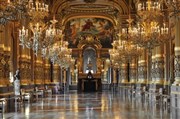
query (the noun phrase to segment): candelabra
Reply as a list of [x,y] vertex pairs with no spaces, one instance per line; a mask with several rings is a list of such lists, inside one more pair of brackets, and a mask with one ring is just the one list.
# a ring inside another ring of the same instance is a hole
[[26,13],[27,9],[26,6],[28,2],[28,0],[14,0],[13,2],[9,2],[11,1],[9,0],[5,1],[1,1],[0,6],[0,24],[1,24],[5,25],[8,21],[17,20],[15,19],[20,19],[22,14]]

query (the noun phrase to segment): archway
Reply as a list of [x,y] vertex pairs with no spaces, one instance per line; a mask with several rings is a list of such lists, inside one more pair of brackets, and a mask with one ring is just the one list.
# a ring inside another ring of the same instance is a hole
[[95,49],[91,47],[88,47],[84,50],[83,55],[83,73],[87,73],[88,70],[89,72],[88,65],[90,62],[91,64],[91,69],[92,73],[96,73],[97,72],[96,59],[96,53]]

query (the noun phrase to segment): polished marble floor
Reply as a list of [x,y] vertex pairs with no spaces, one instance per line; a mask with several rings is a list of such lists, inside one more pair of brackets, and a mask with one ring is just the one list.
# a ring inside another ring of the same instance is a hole
[[26,103],[25,106],[21,106],[19,110],[16,112],[7,113],[3,114],[3,119],[179,119],[178,117],[179,111],[176,111],[178,110],[172,112],[171,109],[162,107],[161,108],[157,105],[151,105],[153,104],[143,102],[141,99],[127,96],[123,96],[121,93],[117,92],[106,91],[94,93],[80,93],[80,94],[75,91],[70,91],[69,93],[63,94],[54,95],[46,97],[47,98],[39,99],[38,101],[31,104]]

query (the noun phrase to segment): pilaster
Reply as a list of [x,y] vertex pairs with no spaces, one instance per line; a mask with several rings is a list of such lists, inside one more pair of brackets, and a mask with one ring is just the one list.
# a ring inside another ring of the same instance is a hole
[[135,84],[137,79],[136,76],[137,78],[137,68],[136,59],[133,59],[130,64],[130,82],[131,84]]
[[179,87],[180,83],[180,19],[176,18],[175,31],[175,49],[174,47],[175,54],[174,63],[174,67],[175,69],[174,68],[175,74],[175,80],[173,84],[174,85],[178,85]]
[[128,71],[127,64],[123,64],[120,66],[121,78],[121,82],[120,83],[124,84],[128,84],[129,83],[128,80],[128,76],[127,73],[128,73],[127,69]]
[[140,56],[138,63],[138,82],[136,83],[142,84],[146,84],[147,82],[147,63],[146,56],[146,52],[147,51],[143,50],[142,56]]
[[155,58],[156,56],[155,67],[155,78],[156,78],[154,82],[156,84],[163,85],[164,79],[164,71],[165,67],[164,62],[164,45],[160,45],[162,46],[158,46],[156,49],[156,53]]

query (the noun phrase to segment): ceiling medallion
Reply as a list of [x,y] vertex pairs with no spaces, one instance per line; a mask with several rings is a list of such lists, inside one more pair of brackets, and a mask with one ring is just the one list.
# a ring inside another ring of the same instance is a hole
[[97,0],[84,0],[84,2],[89,3],[93,3]]

